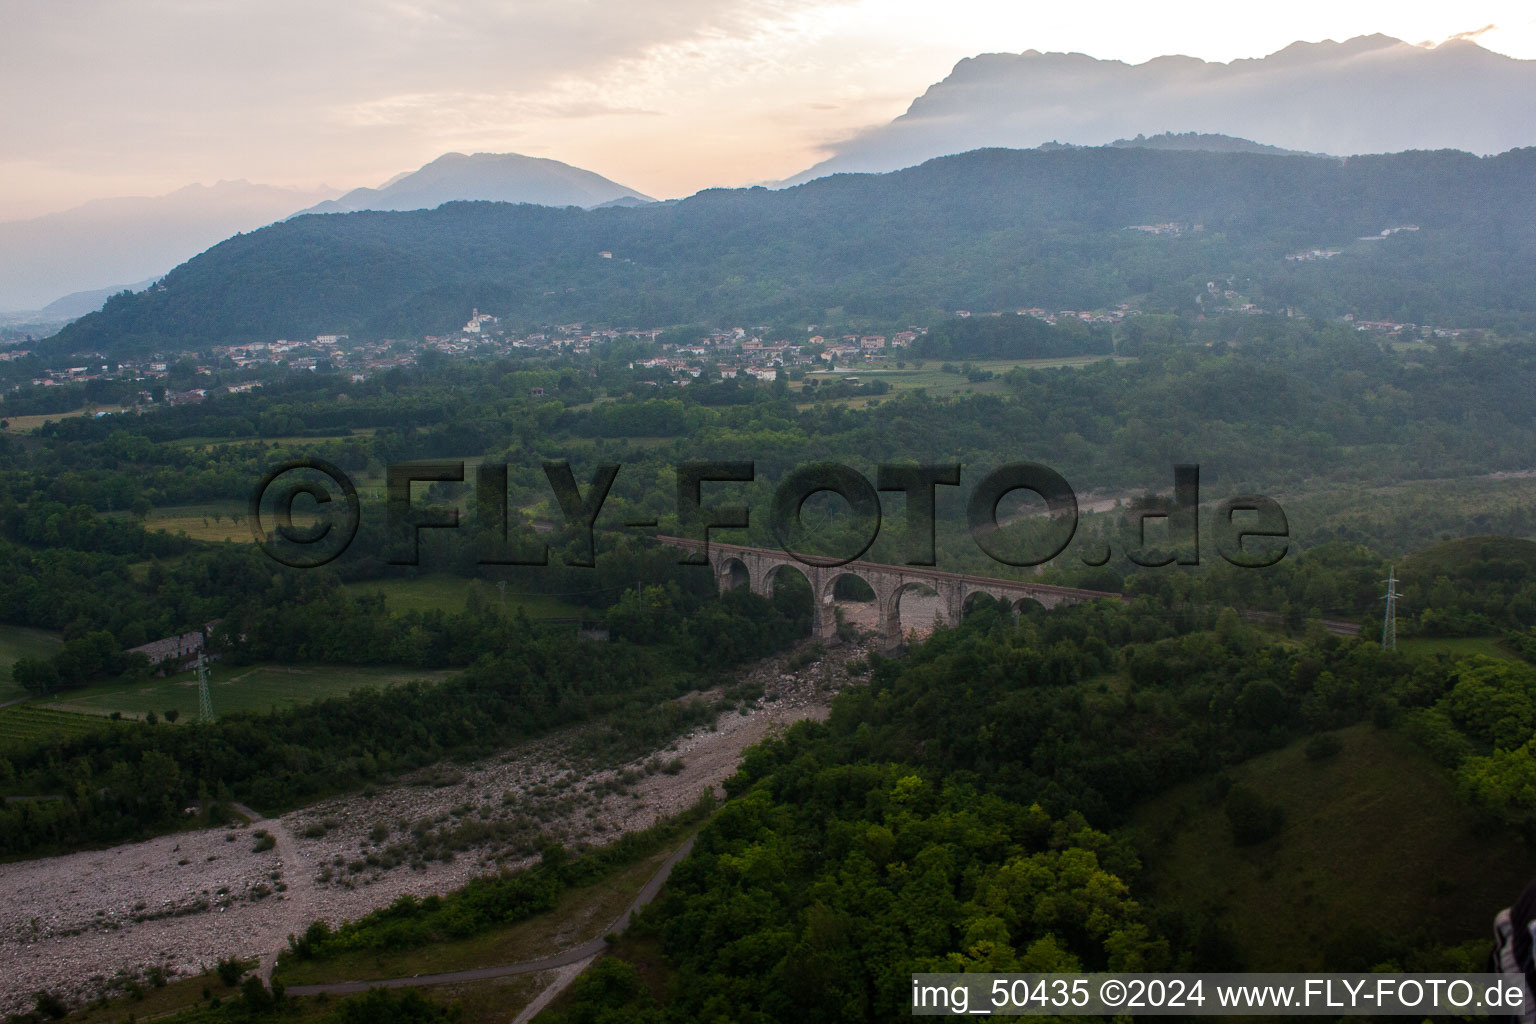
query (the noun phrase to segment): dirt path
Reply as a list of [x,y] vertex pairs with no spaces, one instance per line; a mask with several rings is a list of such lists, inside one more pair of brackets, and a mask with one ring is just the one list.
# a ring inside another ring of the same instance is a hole
[[531,1021],[595,961],[595,957],[560,968],[545,988],[513,1019],[512,1024],[526,1024]]
[[[406,988],[489,980],[513,975],[542,972],[587,963],[608,947],[605,938],[599,937],[581,943],[566,950],[532,961],[452,972],[367,981],[350,981],[290,986],[285,990],[292,995],[311,995],[323,993],[334,995],[356,994],[374,988]],[[626,929],[634,913],[653,900],[659,893],[676,864],[686,857],[693,847],[694,839],[690,837],[658,869],[642,888],[628,907],[605,933],[619,934]],[[573,979],[579,970],[570,975]]]
[[280,911],[265,921],[254,941],[262,951],[259,973],[263,980],[269,982],[276,967],[278,954],[285,948],[288,936],[301,934],[315,918],[313,874],[300,851],[299,844],[283,819],[267,819],[251,808],[238,803],[230,805],[235,812],[247,818],[253,830],[265,831],[275,842],[273,850],[277,858],[276,868],[286,879]]

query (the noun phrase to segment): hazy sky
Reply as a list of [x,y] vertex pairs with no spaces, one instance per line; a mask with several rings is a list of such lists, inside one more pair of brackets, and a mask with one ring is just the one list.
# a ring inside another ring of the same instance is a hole
[[819,160],[822,145],[895,116],[962,57],[991,51],[1069,50],[1136,63],[1169,52],[1216,60],[1263,56],[1291,42],[1382,32],[1413,42],[1437,42],[1467,32],[1491,50],[1536,59],[1536,12],[1528,0],[1446,2],[1303,0],[1261,6],[1221,2],[908,0],[117,0],[0,0],[0,219],[35,215],[103,196],[163,193],[192,182],[239,178],[299,187],[373,185],[449,151],[513,151],[565,160],[659,197],[784,177]]

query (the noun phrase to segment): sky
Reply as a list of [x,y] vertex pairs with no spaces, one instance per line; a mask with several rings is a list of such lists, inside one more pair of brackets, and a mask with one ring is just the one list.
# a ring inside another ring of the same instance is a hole
[[1220,2],[899,0],[0,0],[0,221],[35,216],[101,197],[162,194],[191,183],[240,179],[299,188],[372,186],[448,152],[515,152],[564,160],[661,198],[788,177],[821,159],[827,145],[892,118],[966,56],[987,52],[1074,51],[1135,64],[1171,52],[1217,61],[1263,56],[1297,40],[1340,39],[1377,32],[1430,46],[1461,34],[1496,52],[1536,60],[1536,11],[1527,0],[1442,2],[1315,0],[1260,5]]

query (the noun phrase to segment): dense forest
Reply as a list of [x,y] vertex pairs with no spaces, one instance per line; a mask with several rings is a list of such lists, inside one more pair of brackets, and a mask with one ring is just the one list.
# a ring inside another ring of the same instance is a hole
[[[1320,760],[1338,749],[1329,731],[1363,719],[1404,730],[1439,748],[1491,822],[1530,831],[1529,760],[1501,752],[1499,703],[1507,700],[1527,717],[1536,670],[1491,662],[1412,664],[1363,642],[1321,639],[1302,648],[1274,643],[1225,616],[1210,630],[1149,615],[1149,605],[1083,607],[1011,623],[1004,614],[978,609],[960,630],[941,633],[902,662],[881,662],[868,685],[839,696],[826,725],[805,725],[753,751],[730,785],[732,800],[708,823],[688,860],[674,872],[666,897],[638,923],[629,954],[642,953],[644,973],[620,951],[588,972],[555,1022],[688,1021],[726,1016],[741,1021],[891,1019],[910,1007],[910,975],[921,971],[1275,970],[1281,965],[1242,962],[1229,939],[1233,923],[1207,908],[1147,903],[1141,852],[1120,827],[1136,803],[1187,778],[1222,778],[1222,768],[1311,733]],[[1326,954],[1334,969],[1474,969],[1484,943],[1448,943],[1363,922],[1345,946],[1332,942]],[[1284,823],[1274,807],[1248,789],[1215,789],[1239,847],[1270,842]],[[1122,657],[1132,683],[1127,693],[1084,685]]]
[[[1348,159],[1104,148],[1049,151],[980,150],[886,175],[836,175],[790,189],[707,190],[682,201],[589,211],[486,203],[452,203],[432,211],[299,217],[228,240],[174,270],[152,290],[119,295],[43,344],[49,353],[99,352],[112,357],[198,347],[212,337],[231,343],[348,333],[355,337],[407,337],[453,330],[473,306],[527,325],[589,319],[646,327],[734,317],[783,317],[813,323],[832,310],[925,322],[957,309],[1102,308],[1133,300],[1149,310],[1198,313],[1209,282],[1233,279],[1263,308],[1468,327],[1530,326],[1536,303],[1524,268],[1536,253],[1536,150],[1518,150],[1485,159],[1458,152],[1409,153]],[[1286,255],[1324,247],[1343,250],[1335,260],[1287,261]],[[1179,232],[1157,235],[1131,227],[1178,224]],[[1381,237],[1385,230],[1412,225],[1420,230]]]
[[[337,372],[273,373],[258,390],[133,415],[58,419],[0,441],[0,623],[56,631],[58,647],[15,663],[13,680],[47,700],[105,680],[143,681],[155,667],[126,648],[211,623],[209,641],[225,664],[381,664],[453,675],[212,722],[102,720],[94,730],[0,748],[0,838],[0,857],[28,857],[132,839],[222,817],[233,800],[273,813],[577,725],[605,756],[640,756],[755,695],[732,670],[802,641],[814,596],[787,573],[768,598],[731,590],[625,524],[654,518],[658,533],[680,530],[676,467],[696,459],[753,461],[756,480],[710,491],[709,503],[749,503],[751,525],[716,538],[775,545],[767,514],[776,484],[798,466],[829,459],[874,479],[882,463],[960,463],[963,486],[940,488],[936,550],[940,568],[1007,576],[965,530],[965,495],[989,468],[1027,458],[1061,469],[1084,499],[1079,540],[1127,553],[1124,514],[1172,493],[1174,465],[1199,462],[1205,502],[1253,490],[1276,495],[1289,515],[1286,557],[1260,572],[1206,557],[1199,566],[1085,565],[1076,548],[1034,578],[1121,593],[1125,599],[1046,611],[971,601],[964,621],[893,657],[862,658],[824,723],[805,724],[749,752],[724,802],[606,852],[552,848],[532,831],[432,832],[419,845],[436,857],[481,840],[537,865],[430,900],[402,900],[349,924],[318,924],[293,938],[286,963],[479,936],[534,914],[637,850],[656,851],[702,822],[696,845],[658,901],[550,1014],[557,1022],[884,1019],[902,1011],[912,970],[1263,969],[1290,966],[1238,953],[1226,898],[1174,899],[1153,882],[1160,850],[1137,823],[1148,806],[1185,786],[1195,811],[1216,809],[1222,847],[1251,853],[1284,844],[1285,810],[1235,774],[1264,757],[1301,747],[1319,765],[1367,735],[1414,751],[1491,843],[1536,841],[1536,543],[1536,516],[1523,475],[1536,448],[1536,346],[1500,331],[1400,345],[1315,319],[1144,316],[1111,325],[1052,327],[1027,316],[942,319],[909,354],[964,386],[943,394],[721,379],[661,390],[630,365],[656,349],[627,339],[589,353],[432,360],[358,381]],[[313,571],[281,567],[253,544],[199,541],[153,527],[156,511],[192,506],[234,520],[265,471],[295,457],[323,457],[355,478],[364,500],[359,537],[341,558]],[[424,530],[418,566],[390,564],[401,548],[385,519],[385,468],[418,459],[506,463],[507,530],[548,551],[547,566],[483,565],[500,523],[482,516],[473,477],[418,486],[418,505],[464,511],[458,530]],[[1399,929],[1368,922],[1316,954],[1332,968],[1467,969],[1478,951],[1460,927]],[[587,538],[553,494],[549,466],[564,460],[585,493],[600,465],[619,465],[585,559]],[[433,573],[464,584],[463,609],[400,610],[373,588]],[[483,579],[559,600],[610,639],[578,641],[575,622],[539,622],[501,605]],[[454,1012],[422,998],[378,996],[325,1011],[334,1019],[448,1020]],[[261,984],[188,1020],[277,1020],[299,1012]],[[1458,655],[1383,651],[1378,639],[1387,571],[1400,581],[1399,637]],[[872,559],[900,563],[912,547],[901,498],[891,496]],[[1088,366],[977,371],[970,361],[1114,354]],[[1328,634],[1323,617],[1364,626],[1360,638]],[[1010,527],[1028,541],[1043,525],[1024,515]]]

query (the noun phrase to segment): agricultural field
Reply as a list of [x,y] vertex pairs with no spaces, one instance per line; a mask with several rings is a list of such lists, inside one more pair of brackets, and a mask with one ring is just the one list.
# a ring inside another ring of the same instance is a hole
[[[145,530],[182,534],[193,540],[220,542],[250,542],[251,535],[246,519],[246,504],[236,501],[218,501],[205,503],[155,508],[144,521]],[[296,524],[300,524],[301,516],[295,516]]]
[[[459,612],[465,609],[471,589],[479,591],[481,599],[489,606],[503,602],[496,585],[484,580],[469,580],[442,574],[429,574],[410,578],[356,582],[345,584],[346,589],[358,594],[384,593],[388,609],[395,614],[438,609],[448,612]],[[584,614],[582,609],[554,597],[519,593],[514,582],[508,586],[504,605],[510,614],[520,606],[529,618],[576,618]]]
[[[809,373],[806,380],[817,379],[824,384],[840,381],[845,377],[857,377],[862,384],[880,380],[891,385],[890,396],[920,388],[937,397],[965,393],[985,393],[1001,390],[1003,376],[1014,368],[1043,369],[1084,366],[1110,359],[1120,362],[1134,361],[1132,357],[1120,357],[1104,355],[1088,355],[1031,360],[980,360],[967,363],[973,368],[995,374],[992,380],[973,382],[963,374],[943,371],[944,360],[923,360],[921,367],[909,363],[905,368],[896,368],[894,364],[857,367]],[[858,407],[883,396],[860,396],[834,400]],[[790,385],[808,402],[815,397],[815,389],[806,386],[806,381]]]
[[119,405],[87,406],[68,412],[30,415],[8,416],[4,414],[4,406],[0,403],[0,419],[6,422],[4,432],[10,434],[19,434],[30,433],[49,421],[55,421],[100,413],[116,413],[123,412],[125,407]]
[[[453,673],[445,670],[431,671],[392,666],[302,665],[262,665],[230,666],[214,663],[210,670],[210,693],[216,715],[241,711],[265,712],[321,699],[342,696],[364,687],[388,687],[412,680],[441,681]],[[53,711],[100,716],[119,712],[126,718],[143,718],[151,709],[162,718],[168,710],[175,710],[181,723],[196,720],[199,711],[196,673],[188,672],[165,678],[157,678],[141,683],[114,682],[62,693],[45,706]]]
[[371,436],[376,433],[376,427],[354,428],[349,433],[312,436],[286,436],[266,437],[256,436],[234,437],[195,437],[175,439],[161,443],[171,447],[204,450],[226,446],[259,444],[265,447],[280,446],[286,449]]
[[60,645],[62,639],[56,634],[31,628],[0,624],[0,703],[23,697],[27,694],[11,679],[11,667],[16,660],[23,658],[39,658],[51,656]]
[[27,745],[43,740],[68,738],[102,727],[104,723],[99,717],[66,712],[29,702],[0,708],[0,750]]
[[1367,970],[1377,961],[1355,964],[1395,940],[1428,933],[1451,943],[1488,939],[1494,914],[1517,896],[1536,871],[1530,852],[1507,834],[1489,833],[1457,799],[1453,782],[1428,756],[1394,733],[1363,724],[1337,732],[1343,749],[1318,761],[1306,757],[1304,739],[1228,770],[1231,782],[1247,786],[1284,810],[1285,824],[1277,836],[1251,846],[1237,846],[1212,779],[1183,785],[1139,807],[1134,823],[1145,836],[1148,873],[1156,903],[1214,909],[1227,926],[1233,950],[1247,970]]

